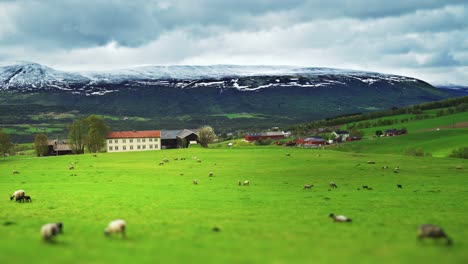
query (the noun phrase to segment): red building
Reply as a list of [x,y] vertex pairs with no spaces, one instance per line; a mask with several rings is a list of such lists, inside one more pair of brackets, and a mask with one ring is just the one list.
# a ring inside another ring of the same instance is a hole
[[275,140],[284,139],[285,137],[284,133],[280,131],[275,131],[271,132],[253,133],[247,133],[245,136],[245,140],[250,142],[253,141],[267,139],[271,139]]

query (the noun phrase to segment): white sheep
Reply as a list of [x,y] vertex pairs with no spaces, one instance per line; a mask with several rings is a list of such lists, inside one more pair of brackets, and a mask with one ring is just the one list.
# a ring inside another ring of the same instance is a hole
[[104,231],[104,234],[107,236],[111,234],[112,233],[120,233],[122,234],[122,238],[125,238],[125,235],[126,223],[124,220],[118,219],[120,220],[115,220],[110,222],[107,227]]
[[41,235],[45,241],[49,241],[55,236],[61,233],[62,233],[63,224],[60,222],[56,223],[49,223],[42,226],[41,231]]
[[332,213],[330,213],[329,216],[331,218],[336,222],[352,222],[352,220],[343,215],[338,215],[336,216]]
[[305,184],[304,187],[304,189],[310,189],[315,185],[311,184]]
[[13,200],[15,198],[16,201],[18,201],[22,199],[25,195],[25,191],[23,190],[19,190],[15,191],[10,197],[10,200]]
[[196,179],[194,179],[193,182],[193,184],[197,185],[198,184],[198,180]]
[[209,177],[211,177],[215,175],[213,174],[215,173],[211,172],[209,173]]
[[245,186],[249,186],[250,182],[251,181],[245,180],[247,181],[244,181],[243,185]]

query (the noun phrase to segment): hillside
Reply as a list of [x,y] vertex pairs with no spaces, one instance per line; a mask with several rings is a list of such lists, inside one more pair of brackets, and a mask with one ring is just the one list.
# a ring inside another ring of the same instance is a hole
[[[431,155],[435,157],[446,157],[455,149],[462,147],[468,147],[468,112],[459,113],[443,116],[437,116],[437,110],[430,110],[422,113],[421,115],[427,115],[426,119],[419,120],[415,119],[415,115],[402,115],[392,116],[380,119],[372,119],[364,122],[372,123],[385,119],[394,120],[396,123],[392,125],[380,126],[365,128],[361,130],[364,134],[364,139],[360,141],[348,142],[340,145],[337,149],[343,151],[361,153],[370,153],[387,154],[404,155],[407,150],[421,148],[427,155]],[[386,129],[397,128],[399,129],[404,127],[408,130],[408,134],[399,136],[377,138],[373,136],[377,130],[385,131]],[[344,125],[343,129],[359,124],[360,123]]]
[[[259,129],[274,126],[281,126],[345,114],[385,109],[452,97],[450,93],[439,90],[423,81],[408,77],[368,72],[322,68],[308,68],[272,66],[232,66],[228,65],[210,66],[150,66],[112,72],[98,72],[76,73],[59,71],[33,62],[0,67],[0,122],[5,127],[12,129],[19,125],[56,131],[52,136],[63,137],[64,133],[58,131],[77,117],[94,114],[107,116],[112,129],[167,129],[185,127],[197,127],[207,123],[222,131],[241,129]],[[30,141],[31,137],[26,134],[13,134],[18,141]]]

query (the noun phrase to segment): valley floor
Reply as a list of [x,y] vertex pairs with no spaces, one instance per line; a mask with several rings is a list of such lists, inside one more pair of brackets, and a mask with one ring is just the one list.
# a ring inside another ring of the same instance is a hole
[[[282,263],[468,263],[468,230],[466,224],[468,208],[468,164],[466,160],[458,159],[344,152],[276,147],[236,147],[229,149],[188,149],[127,153],[67,156],[39,158],[23,156],[0,159],[0,192],[5,196],[0,202],[0,263]],[[441,225],[454,241],[453,246],[446,246],[443,241],[417,241],[417,226],[427,223]],[[49,244],[42,242],[39,230],[43,224],[58,221],[64,222],[64,234],[57,237],[55,243]],[[102,232],[110,221],[119,218],[127,220],[127,238],[105,237]],[[17,203],[9,200],[6,195],[23,188],[33,199],[32,203]],[[343,214],[353,219],[352,223],[335,223],[327,216],[331,213]],[[250,180],[250,186],[237,186],[238,181]],[[333,190],[327,185],[333,180],[339,187]],[[170,160],[162,166],[158,165],[165,157]],[[311,189],[303,189],[304,184],[314,184]],[[371,186],[373,190],[362,190],[363,185]],[[68,170],[71,163],[75,164],[75,170]],[[396,174],[393,169],[397,166],[401,169]],[[12,174],[12,170],[18,170],[20,174]],[[218,227],[220,231],[214,232],[213,227]],[[198,179],[198,186],[191,182]]]

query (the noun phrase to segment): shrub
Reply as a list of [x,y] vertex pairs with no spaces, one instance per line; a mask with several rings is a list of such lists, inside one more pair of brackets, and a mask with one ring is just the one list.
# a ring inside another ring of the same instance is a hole
[[409,156],[424,156],[424,150],[421,148],[408,148],[410,149],[406,149],[405,154]]
[[258,146],[260,146],[271,145],[273,141],[270,139],[264,139],[260,140],[255,141],[255,143],[254,144]]
[[457,149],[453,150],[449,157],[455,158],[459,158],[468,159],[468,147],[464,147]]

